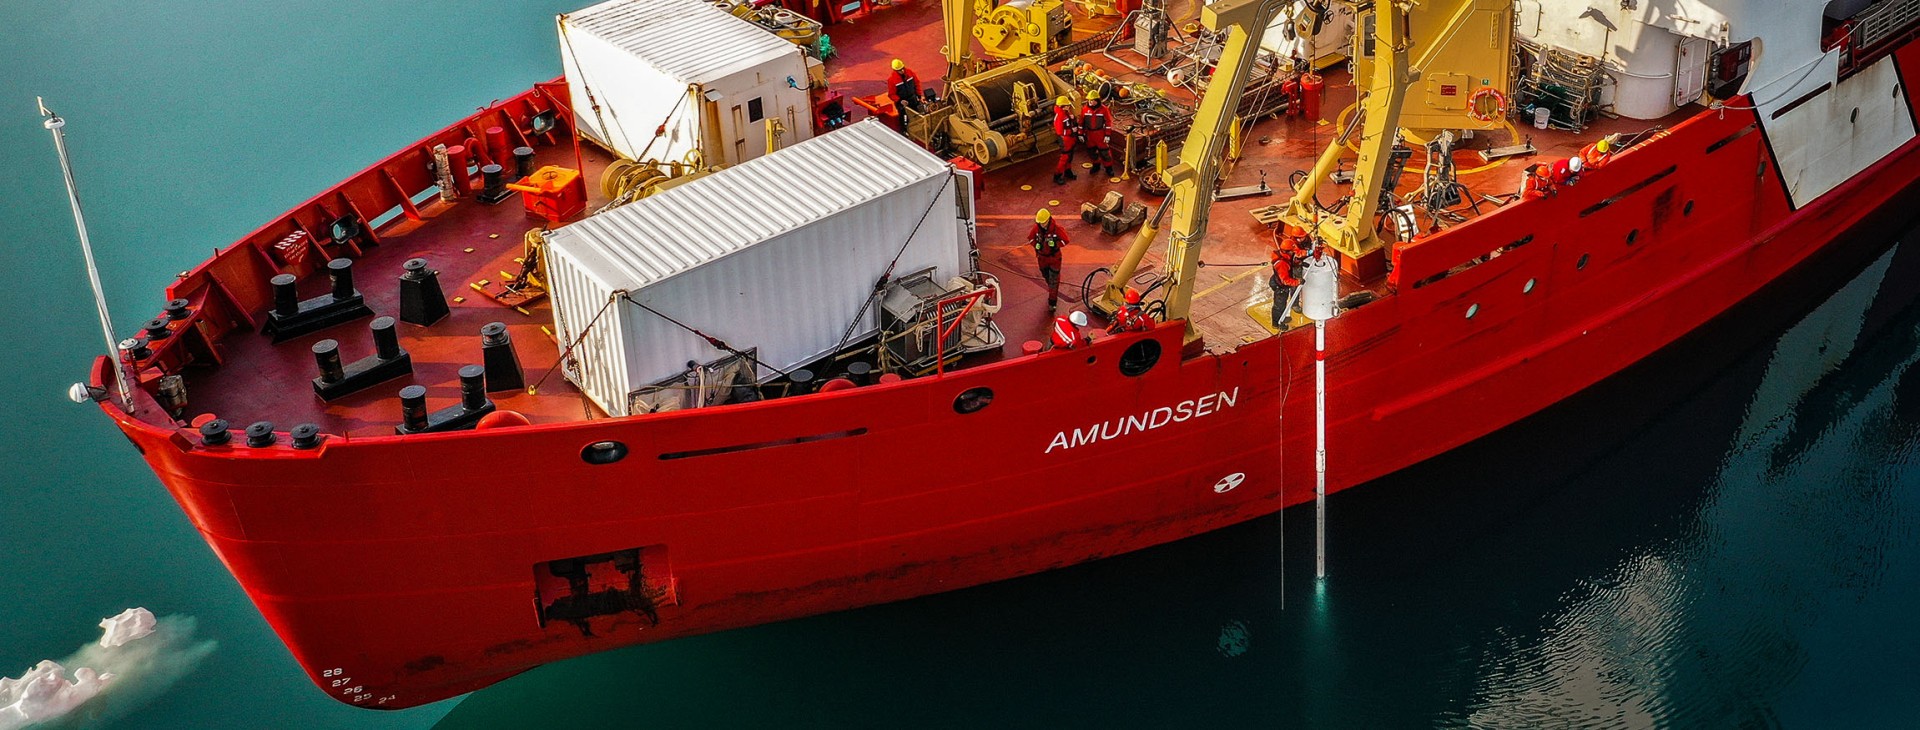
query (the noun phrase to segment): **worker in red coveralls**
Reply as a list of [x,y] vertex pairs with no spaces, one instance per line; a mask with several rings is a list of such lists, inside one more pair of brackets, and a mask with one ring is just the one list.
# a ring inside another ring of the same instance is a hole
[[1557,161],[1550,167],[1550,177],[1556,190],[1561,187],[1575,186],[1584,170],[1584,163],[1581,157],[1575,156]]
[[1084,312],[1076,310],[1067,315],[1054,318],[1050,339],[1053,349],[1070,349],[1086,342],[1090,342],[1090,338],[1083,337],[1079,328],[1087,326],[1089,320]]
[[1144,331],[1151,329],[1153,324],[1151,316],[1144,311],[1141,292],[1133,287],[1127,287],[1124,293],[1124,304],[1115,314],[1108,328],[1109,334]]
[[925,100],[918,77],[901,59],[896,58],[891,61],[891,71],[887,83],[887,95],[898,105],[906,106],[919,113],[925,113]]
[[1111,115],[1107,107],[1102,104],[1100,91],[1096,89],[1088,93],[1087,101],[1080,111],[1080,126],[1085,137],[1090,159],[1096,171],[1104,165],[1106,175],[1110,177],[1114,174],[1114,163],[1109,143],[1109,129],[1111,125]]
[[1057,185],[1064,184],[1064,181],[1078,179],[1071,167],[1072,159],[1080,129],[1071,106],[1071,97],[1061,94],[1055,101],[1053,128],[1062,143],[1052,181]]
[[1528,166],[1524,171],[1518,196],[1520,200],[1530,200],[1544,198],[1555,194],[1555,187],[1547,165],[1536,163]]
[[1309,233],[1301,227],[1287,223],[1270,254],[1271,271],[1268,283],[1273,293],[1273,301],[1271,307],[1271,325],[1277,332],[1284,319],[1290,317],[1289,301],[1293,292],[1300,284],[1300,267],[1306,252],[1311,246]]
[[1062,263],[1062,248],[1069,243],[1063,229],[1054,223],[1049,210],[1042,208],[1035,213],[1035,223],[1030,232],[1028,240],[1035,252],[1040,273],[1048,288],[1048,312],[1054,311],[1057,303]]

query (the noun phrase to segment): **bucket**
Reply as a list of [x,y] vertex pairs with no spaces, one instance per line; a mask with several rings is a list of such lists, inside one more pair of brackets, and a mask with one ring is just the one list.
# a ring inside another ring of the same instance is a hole
[[1543,130],[1548,129],[1551,113],[1549,108],[1542,106],[1536,106],[1533,110],[1533,127]]

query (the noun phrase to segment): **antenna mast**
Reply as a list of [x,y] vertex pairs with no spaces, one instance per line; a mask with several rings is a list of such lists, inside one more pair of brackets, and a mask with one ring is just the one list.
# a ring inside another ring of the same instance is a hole
[[67,193],[74,219],[87,273],[92,289],[109,359],[113,368],[116,387],[123,410],[132,411],[132,399],[123,363],[119,357],[118,340],[113,331],[112,322],[94,256],[75,180],[70,163],[63,133],[64,120],[45,106],[43,98],[35,97],[39,112],[44,118],[43,126],[51,132],[60,161]]

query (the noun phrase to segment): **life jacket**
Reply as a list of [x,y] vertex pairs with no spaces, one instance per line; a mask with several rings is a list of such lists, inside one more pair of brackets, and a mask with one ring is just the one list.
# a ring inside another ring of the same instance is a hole
[[1522,200],[1538,199],[1553,195],[1555,191],[1553,183],[1540,169],[1545,166],[1536,164],[1528,168],[1523,174],[1519,193]]
[[1106,104],[1088,104],[1081,109],[1081,129],[1085,129],[1089,134],[1088,138],[1092,138],[1092,133],[1102,133],[1114,124],[1114,112],[1106,110]]
[[1609,162],[1614,151],[1601,152],[1598,148],[1599,142],[1595,142],[1582,149],[1579,155],[1583,162],[1585,169],[1596,169]]
[[918,100],[921,96],[919,79],[911,69],[903,69],[891,72],[888,81],[889,94],[896,99],[909,98]]
[[1062,247],[1068,243],[1063,231],[1054,223],[1050,221],[1046,224],[1035,223],[1029,235],[1029,239],[1037,255],[1042,259],[1056,258],[1060,257]]

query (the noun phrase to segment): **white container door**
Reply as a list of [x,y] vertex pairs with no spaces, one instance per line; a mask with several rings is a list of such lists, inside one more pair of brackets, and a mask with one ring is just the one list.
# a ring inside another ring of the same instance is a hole
[[1698,100],[1704,92],[1708,67],[1709,45],[1706,39],[1688,37],[1682,39],[1677,49],[1676,64],[1674,76],[1674,106],[1681,107]]

